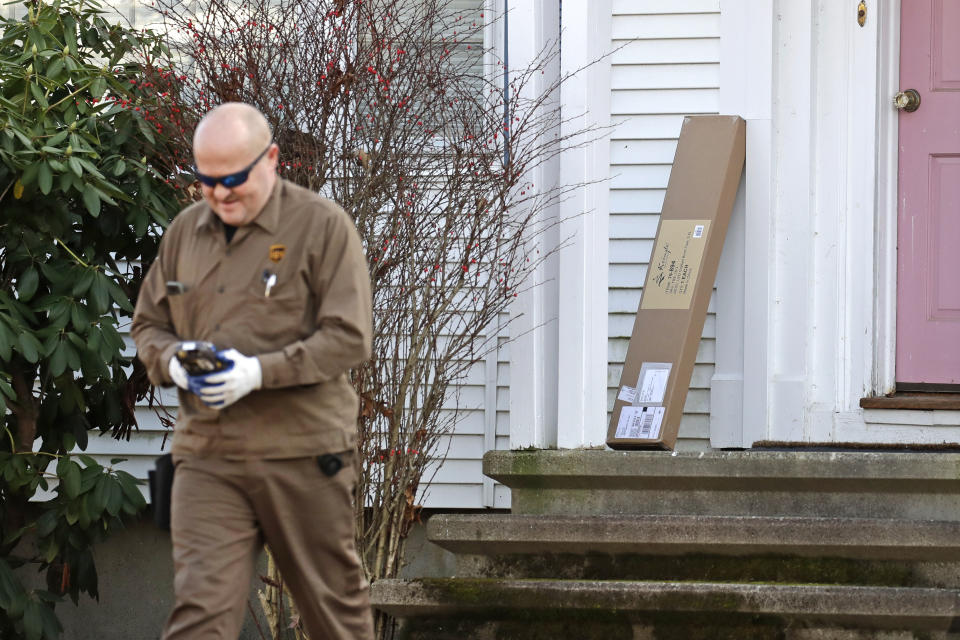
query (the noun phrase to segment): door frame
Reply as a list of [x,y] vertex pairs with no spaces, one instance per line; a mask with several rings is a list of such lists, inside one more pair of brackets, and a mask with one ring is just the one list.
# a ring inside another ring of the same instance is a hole
[[877,85],[879,105],[877,120],[877,147],[875,251],[874,357],[872,389],[875,395],[884,395],[895,391],[896,361],[897,276],[898,170],[898,130],[899,112],[891,106],[892,98],[899,88],[900,34],[901,0],[890,0],[878,3],[878,54]]
[[[898,113],[891,104],[899,85],[899,50],[900,0],[868,0],[868,19],[862,28],[856,23],[855,3],[815,4],[780,22],[768,1],[746,0],[722,8],[721,112],[738,113],[747,119],[747,158],[743,196],[735,208],[718,278],[717,366],[711,399],[711,444],[715,447],[748,447],[758,439],[829,441],[867,437],[860,398],[892,391],[895,383],[897,244]],[[815,216],[818,234],[800,233],[785,249],[794,263],[809,264],[810,256],[830,266],[836,282],[810,279],[805,269],[791,268],[775,246],[781,227],[798,223],[778,209],[776,175],[797,167],[810,173],[807,178],[819,193],[810,210],[835,212],[841,217]],[[816,122],[814,147],[802,159],[784,153],[784,126],[770,102],[792,99],[804,121]],[[792,86],[793,94],[780,96],[776,80],[777,53],[787,44],[799,56],[808,56],[812,21],[817,20],[817,56],[801,72],[810,73],[810,85]],[[796,282],[810,292],[803,313],[776,315],[780,297],[797,290]],[[820,127],[816,110],[831,99],[830,127]],[[808,344],[799,346],[784,336],[803,336]]]

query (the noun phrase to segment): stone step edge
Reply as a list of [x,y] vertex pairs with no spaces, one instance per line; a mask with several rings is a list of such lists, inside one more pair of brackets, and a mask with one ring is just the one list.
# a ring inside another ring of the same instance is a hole
[[510,487],[519,489],[598,488],[616,489],[651,488],[726,490],[745,488],[756,490],[780,490],[787,486],[795,490],[840,491],[875,489],[881,491],[914,491],[933,486],[947,491],[960,492],[960,453],[849,452],[713,451],[698,453],[682,453],[659,451],[556,450],[513,451],[494,450],[484,453],[482,473]]
[[488,555],[552,553],[625,553],[659,555],[698,553],[725,555],[794,555],[806,557],[831,557],[872,560],[960,561],[960,522],[861,518],[673,515],[603,516],[577,516],[494,514],[435,514],[427,522],[427,539],[452,552]]
[[399,618],[483,614],[502,616],[535,617],[537,613],[604,611],[641,617],[645,614],[672,612],[763,615],[812,622],[882,629],[957,630],[960,613],[960,594],[955,590],[925,588],[804,585],[741,584],[678,582],[619,581],[468,579],[447,578],[414,580],[382,579],[370,585],[373,607]]

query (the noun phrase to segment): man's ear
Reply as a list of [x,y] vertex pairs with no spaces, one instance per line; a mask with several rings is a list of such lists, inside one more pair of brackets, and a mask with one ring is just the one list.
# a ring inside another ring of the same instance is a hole
[[266,154],[266,157],[270,163],[273,168],[276,168],[278,164],[279,153],[279,149],[278,145],[274,141],[270,147]]

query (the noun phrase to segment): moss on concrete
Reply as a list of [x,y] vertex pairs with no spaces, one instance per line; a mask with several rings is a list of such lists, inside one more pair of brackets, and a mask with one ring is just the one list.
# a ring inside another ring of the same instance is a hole
[[787,584],[849,584],[883,586],[926,586],[923,579],[909,562],[859,560],[836,558],[813,558],[775,555],[742,557],[705,555],[665,556],[590,553],[586,554],[516,554],[493,556],[480,569],[482,577],[509,577],[605,580],[652,580],[728,582],[769,582]]

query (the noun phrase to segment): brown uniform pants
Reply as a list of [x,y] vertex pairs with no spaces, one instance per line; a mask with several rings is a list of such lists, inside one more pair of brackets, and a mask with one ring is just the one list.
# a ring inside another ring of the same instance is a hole
[[171,528],[175,574],[175,604],[164,631],[163,640],[237,639],[240,633],[256,559],[265,541],[270,547],[311,640],[373,640],[373,630],[368,586],[355,547],[352,495],[357,473],[355,453],[343,454],[344,467],[331,478],[322,473],[315,458],[231,461],[214,458],[178,457],[172,495]]

